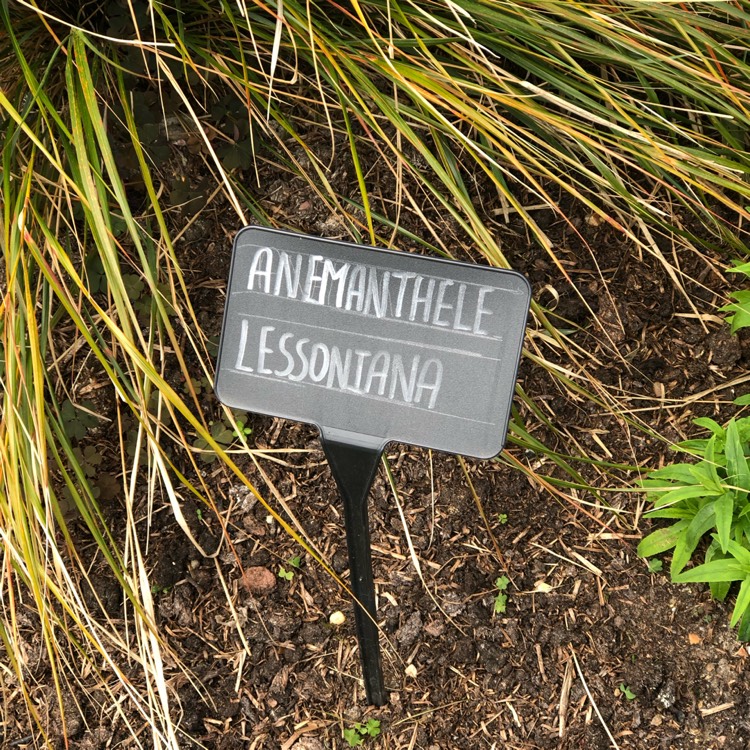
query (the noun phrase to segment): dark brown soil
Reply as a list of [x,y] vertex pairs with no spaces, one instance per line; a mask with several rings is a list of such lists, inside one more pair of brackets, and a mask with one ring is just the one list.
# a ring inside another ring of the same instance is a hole
[[[589,372],[623,406],[619,416],[563,389],[544,369],[525,359],[519,383],[549,421],[547,425],[519,403],[519,417],[533,436],[550,447],[626,466],[606,480],[596,466],[576,462],[583,479],[601,488],[600,495],[570,487],[553,490],[545,478],[570,479],[549,458],[514,444],[498,461],[465,461],[470,484],[458,458],[394,445],[387,452],[397,494],[381,469],[371,493],[371,525],[388,705],[377,709],[365,705],[350,600],[340,585],[270,517],[267,509],[228,473],[208,463],[204,478],[229,534],[223,543],[220,522],[210,511],[185,498],[183,510],[196,540],[211,557],[201,556],[178,526],[166,501],[152,512],[148,560],[161,633],[175,656],[164,669],[182,747],[317,750],[347,747],[342,731],[373,717],[381,722],[381,736],[364,740],[364,747],[390,749],[556,748],[745,749],[749,727],[748,655],[728,626],[728,606],[713,602],[704,588],[672,586],[664,573],[652,574],[634,550],[646,529],[642,496],[612,489],[636,478],[638,471],[671,459],[657,432],[675,441],[694,431],[689,420],[696,415],[724,418],[750,359],[748,340],[731,336],[716,315],[724,283],[702,257],[681,258],[686,293],[677,290],[659,258],[639,253],[611,228],[582,213],[569,225],[549,211],[538,211],[536,219],[552,239],[569,281],[546,253],[527,241],[519,218],[498,216],[497,232],[513,265],[531,279],[536,299],[550,307],[554,324],[572,330]],[[264,417],[251,417],[253,456],[238,459],[250,480],[277,510],[286,506],[332,569],[347,582],[347,559],[340,503],[313,429]],[[196,308],[208,335],[218,334],[233,227],[222,223],[230,213],[216,198],[191,225],[178,245]],[[263,174],[262,206],[298,230],[343,238],[343,229],[305,184],[278,173]],[[76,695],[83,719],[68,719],[67,733],[72,748],[132,747],[123,718],[94,704],[95,691]],[[121,611],[122,592],[99,561],[92,572],[99,597],[114,617]],[[570,362],[544,342],[532,322],[528,348],[568,368]],[[494,613],[497,577],[510,579],[506,612]],[[24,748],[22,714],[12,712],[17,730],[5,744]],[[215,398],[205,390],[201,396],[206,414],[218,413]],[[116,497],[107,511],[115,526],[121,509]],[[456,227],[441,227],[457,237],[456,254],[466,259]],[[342,626],[329,624],[336,611],[347,616]],[[81,547],[89,542],[80,523]],[[280,565],[293,575],[279,578]],[[149,748],[148,730],[140,739]]]

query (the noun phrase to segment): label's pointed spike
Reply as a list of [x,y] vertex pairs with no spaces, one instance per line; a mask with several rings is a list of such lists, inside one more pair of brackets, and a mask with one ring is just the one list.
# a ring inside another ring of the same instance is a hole
[[382,453],[382,442],[358,444],[339,442],[325,430],[321,429],[321,440],[324,451],[343,500],[352,589],[355,599],[354,610],[365,688],[368,702],[380,707],[388,701],[383,681],[377,625],[374,584],[372,570],[368,512],[368,494],[379,465]]

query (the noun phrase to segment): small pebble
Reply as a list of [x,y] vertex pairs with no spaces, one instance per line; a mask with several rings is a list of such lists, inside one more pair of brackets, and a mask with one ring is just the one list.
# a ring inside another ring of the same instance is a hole
[[339,611],[335,611],[330,615],[329,619],[329,623],[333,626],[337,627],[342,625],[346,621],[346,617],[343,612]]
[[259,594],[264,594],[268,593],[274,589],[276,585],[276,577],[273,572],[267,568],[260,566],[254,566],[246,569],[242,578],[242,583],[250,593]]

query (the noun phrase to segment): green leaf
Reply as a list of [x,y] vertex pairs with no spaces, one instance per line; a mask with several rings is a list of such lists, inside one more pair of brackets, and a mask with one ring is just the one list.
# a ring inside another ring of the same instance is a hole
[[662,571],[663,567],[663,561],[659,558],[655,558],[649,561],[648,566],[649,572],[653,573],[657,573]]
[[494,603],[494,614],[502,614],[506,613],[507,607],[507,595],[503,593],[499,593],[495,596]]
[[217,455],[204,438],[199,437],[192,443],[193,447],[199,450],[199,460],[204,463],[209,464],[213,462],[217,459]]
[[750,610],[746,610],[740,622],[738,633],[738,639],[743,642],[747,642],[750,641]]
[[381,722],[375,719],[369,719],[364,727],[365,731],[369,736],[374,737],[378,736],[381,732],[380,726]]
[[750,606],[750,576],[744,579],[740,587],[736,600],[730,623],[730,627],[734,627],[748,610]]
[[724,601],[731,587],[731,582],[722,581],[722,582],[713,581],[708,583],[712,598],[720,602]]
[[343,735],[344,739],[350,747],[355,747],[359,746],[363,744],[363,739],[362,737],[356,728],[352,728],[343,730]]
[[703,564],[691,569],[672,576],[673,582],[678,583],[703,582],[707,583],[728,581],[729,582],[743,580],[750,572],[747,566],[730,559],[722,559]]
[[680,505],[673,505],[663,508],[659,508],[649,511],[645,515],[649,518],[676,519],[687,519],[688,521],[694,516],[696,511],[695,507],[689,507],[685,504]]
[[721,550],[723,553],[727,553],[733,521],[734,503],[734,494],[730,492],[726,492],[713,503],[714,507],[716,529]]
[[735,260],[736,266],[732,268],[727,269],[727,272],[732,273],[742,273],[750,277],[750,262],[744,262],[740,260]]
[[[717,457],[717,442],[721,436],[713,434],[706,445],[705,456],[705,461],[700,462],[699,466],[708,470],[716,486],[722,487],[721,478],[718,473],[718,466],[723,464],[724,455],[722,450],[719,446]],[[718,443],[721,446],[724,439]]]
[[750,393],[741,396],[735,399],[733,403],[737,405],[750,405]]
[[662,553],[674,547],[680,537],[685,531],[690,523],[686,519],[667,527],[658,529],[646,536],[639,544],[637,550],[637,554],[642,557],[651,557]]
[[733,314],[727,317],[727,321],[730,325],[730,332],[734,333],[743,328],[750,326],[750,290],[743,290],[729,294],[736,301],[719,308],[719,312],[728,312]]
[[[687,484],[692,483],[693,477],[690,469],[694,464],[680,463],[666,466],[654,471],[650,472],[647,479],[642,483],[644,487],[651,485],[653,479],[661,479],[672,480],[681,484]],[[658,485],[660,483],[653,483]]]
[[679,443],[676,447],[677,449],[698,457],[702,457],[705,453],[706,446],[709,440],[705,439],[690,439]]
[[74,405],[70,400],[66,400],[62,405],[60,411],[62,423],[66,433],[72,439],[81,440],[86,434],[89,428],[93,427],[99,423],[99,418],[91,412],[95,409],[93,402],[87,401],[82,402],[80,406]]
[[699,417],[693,420],[694,425],[703,427],[710,430],[715,435],[720,436],[724,436],[724,428],[714,420],[708,417]]
[[738,429],[740,436],[741,442],[747,454],[750,449],[750,417],[744,417],[737,420]]
[[[710,582],[709,585],[712,597],[719,601],[724,601],[728,593],[732,583],[723,581],[721,582]],[[731,559],[730,556],[722,553],[718,541],[715,539],[709,546],[706,551],[705,562],[709,562],[713,560],[727,559]]]
[[[724,488],[718,475],[716,465],[712,462],[702,461],[691,468],[691,472],[695,478],[703,488],[704,494],[711,495],[717,495],[724,492]],[[713,442],[713,437],[709,442]]]
[[749,573],[750,571],[750,551],[746,547],[731,538],[728,545],[729,553],[740,563],[747,566]]
[[217,442],[224,445],[230,445],[233,441],[233,433],[231,429],[226,426],[223,422],[217,421],[211,425],[211,434],[214,439]]
[[714,503],[709,503],[699,510],[690,522],[684,534],[679,537],[674,549],[670,570],[672,576],[680,572],[688,562],[701,539],[715,524]]
[[629,686],[628,686],[623,683],[621,683],[619,687],[620,691],[628,701],[633,701],[636,697],[635,693],[631,690]]
[[137,274],[124,274],[122,277],[123,285],[128,296],[131,301],[139,299],[143,292],[146,286],[141,276]]
[[[676,489],[668,491],[663,495],[654,503],[656,507],[662,507],[668,504],[675,504],[687,499],[709,496],[714,496],[724,491],[720,484],[718,487],[708,487],[702,484],[698,485],[693,484],[690,486],[680,487]],[[707,475],[704,475],[699,481],[705,480],[709,481]],[[694,470],[698,467],[690,467]]]
[[507,576],[503,575],[503,576],[499,577],[495,580],[494,584],[498,590],[502,591],[506,590],[510,582]]
[[746,491],[750,490],[750,469],[748,466],[748,461],[745,455],[736,420],[732,418],[727,426],[725,450],[727,462],[727,482],[741,488]]
[[252,432],[252,428],[246,424],[246,418],[237,418],[236,421],[237,425],[237,429],[232,431],[233,436],[240,438],[242,437],[247,438]]

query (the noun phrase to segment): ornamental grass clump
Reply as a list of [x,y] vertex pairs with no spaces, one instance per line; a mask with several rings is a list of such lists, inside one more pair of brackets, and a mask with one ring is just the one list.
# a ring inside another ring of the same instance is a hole
[[[43,735],[48,730],[33,698],[37,679],[25,661],[22,607],[33,611],[65,728],[66,696],[73,688],[96,691],[98,703],[139,719],[129,730],[137,741],[157,747],[178,747],[179,722],[165,674],[181,667],[156,623],[144,530],[159,499],[202,555],[181,508],[186,496],[215,513],[204,456],[231,473],[264,503],[236,466],[231,451],[247,448],[247,431],[230,412],[206,413],[196,384],[212,381],[214,352],[191,300],[179,250],[187,228],[211,202],[219,203],[227,232],[250,222],[292,228],[258,201],[263,165],[305,180],[348,239],[451,256],[480,253],[488,264],[508,266],[497,223],[515,214],[561,278],[575,286],[555,244],[534,216],[541,206],[576,233],[576,211],[612,229],[631,250],[658,258],[679,294],[684,292],[680,257],[746,245],[750,198],[750,65],[746,57],[750,2],[684,3],[442,0],[281,3],[130,0],[73,4],[0,1],[0,92],[3,280],[0,308],[0,547],[0,634],[11,673],[2,673],[26,699],[33,722]],[[583,329],[535,303],[525,356],[556,389],[643,430],[650,428],[641,411],[629,408],[627,393],[593,375],[590,350],[574,339]],[[716,534],[708,564],[725,563],[738,576],[746,550],[735,438],[732,468],[708,467],[654,480],[708,482]],[[515,416],[510,440],[565,472],[568,480],[545,476],[519,458],[512,460],[545,488],[580,489],[589,485],[564,452],[548,450]],[[105,565],[124,596],[114,615],[91,591],[91,557]],[[519,387],[519,404],[573,453],[582,454],[568,425],[558,425]],[[180,147],[201,163],[200,191],[170,169]],[[92,443],[101,444],[116,472],[104,488],[91,469]],[[698,521],[681,517],[682,559],[712,515],[705,510]],[[270,503],[267,511],[310,553],[298,520]],[[82,524],[94,545],[84,553],[71,532],[71,518]],[[333,178],[339,162],[350,169],[352,190],[342,190]],[[624,467],[589,460],[604,478]],[[592,314],[603,348],[617,349]],[[103,497],[116,498],[115,522]],[[690,494],[686,514],[702,500]]]

